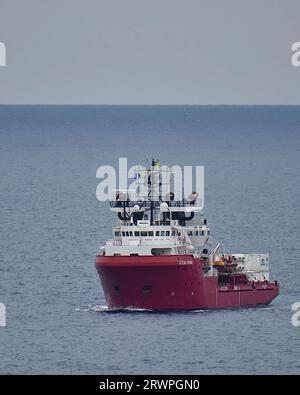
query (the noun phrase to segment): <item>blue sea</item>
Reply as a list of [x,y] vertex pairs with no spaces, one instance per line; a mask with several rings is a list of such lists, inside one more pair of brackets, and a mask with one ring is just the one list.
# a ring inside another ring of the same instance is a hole
[[[0,301],[6,305],[7,326],[0,329],[0,373],[180,374],[225,373],[231,374],[300,373],[300,328],[292,325],[292,304],[300,301],[300,107],[202,106],[0,106]],[[222,243],[225,250],[236,252],[271,252],[271,278],[279,280],[281,295],[266,308],[176,313],[129,312],[125,313],[109,313],[105,307],[106,303],[94,265],[94,258],[99,248],[111,234],[111,228],[116,219],[107,204],[96,200],[96,169],[103,164],[117,167],[119,157],[128,157],[128,165],[144,164],[154,156],[167,165],[203,165],[205,169],[205,213],[215,239]]]

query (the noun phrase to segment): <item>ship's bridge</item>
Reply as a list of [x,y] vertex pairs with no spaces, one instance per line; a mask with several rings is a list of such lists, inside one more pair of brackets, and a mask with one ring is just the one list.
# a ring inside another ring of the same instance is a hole
[[174,226],[168,225],[159,225],[151,226],[149,221],[142,220],[144,221],[138,221],[138,225],[121,225],[113,228],[113,232],[114,238],[107,241],[104,247],[105,251],[105,255],[162,255],[191,253],[194,249],[186,232]]
[[141,220],[134,224],[122,224],[113,228],[113,234],[114,238],[107,241],[104,249],[106,255],[154,255],[191,253],[197,249],[204,246],[207,242],[209,238],[209,229],[206,224],[200,223],[198,220],[196,224],[192,223],[185,227],[179,226],[176,221],[171,221],[167,224],[161,224],[151,225],[149,220]]

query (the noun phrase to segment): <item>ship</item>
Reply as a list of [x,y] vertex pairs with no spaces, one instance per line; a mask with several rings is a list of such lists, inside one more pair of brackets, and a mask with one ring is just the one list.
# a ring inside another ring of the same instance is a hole
[[[204,214],[203,200],[196,191],[178,201],[172,191],[162,196],[161,189],[161,167],[158,159],[153,159],[141,178],[147,183],[147,194],[137,200],[130,200],[130,190],[116,190],[115,197],[109,202],[111,210],[118,215],[118,224],[112,228],[113,236],[99,250],[94,263],[99,276],[108,308],[114,310],[140,309],[154,311],[178,311],[247,308],[267,305],[279,295],[279,282],[269,279],[270,260],[269,253],[232,253],[224,252],[222,247],[213,237]],[[155,184],[159,188],[155,196],[154,188]]]

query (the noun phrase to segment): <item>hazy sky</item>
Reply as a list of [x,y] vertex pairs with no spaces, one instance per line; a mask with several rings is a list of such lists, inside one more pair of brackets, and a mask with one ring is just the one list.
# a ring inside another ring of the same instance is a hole
[[0,104],[24,104],[189,104],[300,104],[300,67],[296,68],[291,65],[291,44],[300,40],[300,0],[90,0],[0,0],[0,42],[5,42],[7,54],[7,67],[0,67]]

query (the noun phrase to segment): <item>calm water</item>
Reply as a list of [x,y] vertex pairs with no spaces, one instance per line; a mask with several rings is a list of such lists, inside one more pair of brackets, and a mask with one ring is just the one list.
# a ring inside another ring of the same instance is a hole
[[[299,212],[300,190],[300,107],[0,107],[0,301],[7,305],[7,328],[0,328],[0,372],[27,373],[267,373],[300,373],[300,329],[291,325],[291,304],[300,300],[300,216]],[[118,157],[128,157],[129,165],[142,164],[154,155],[167,165],[205,165],[205,211],[214,235],[228,250],[239,252],[270,252],[272,260],[271,275],[281,283],[281,295],[267,308],[206,312],[156,314],[152,313],[108,313],[100,307],[106,305],[94,266],[94,257],[99,247],[111,234],[111,227],[115,220],[106,203],[99,203],[94,195],[98,181],[95,177],[97,167],[104,164],[116,166]]]

